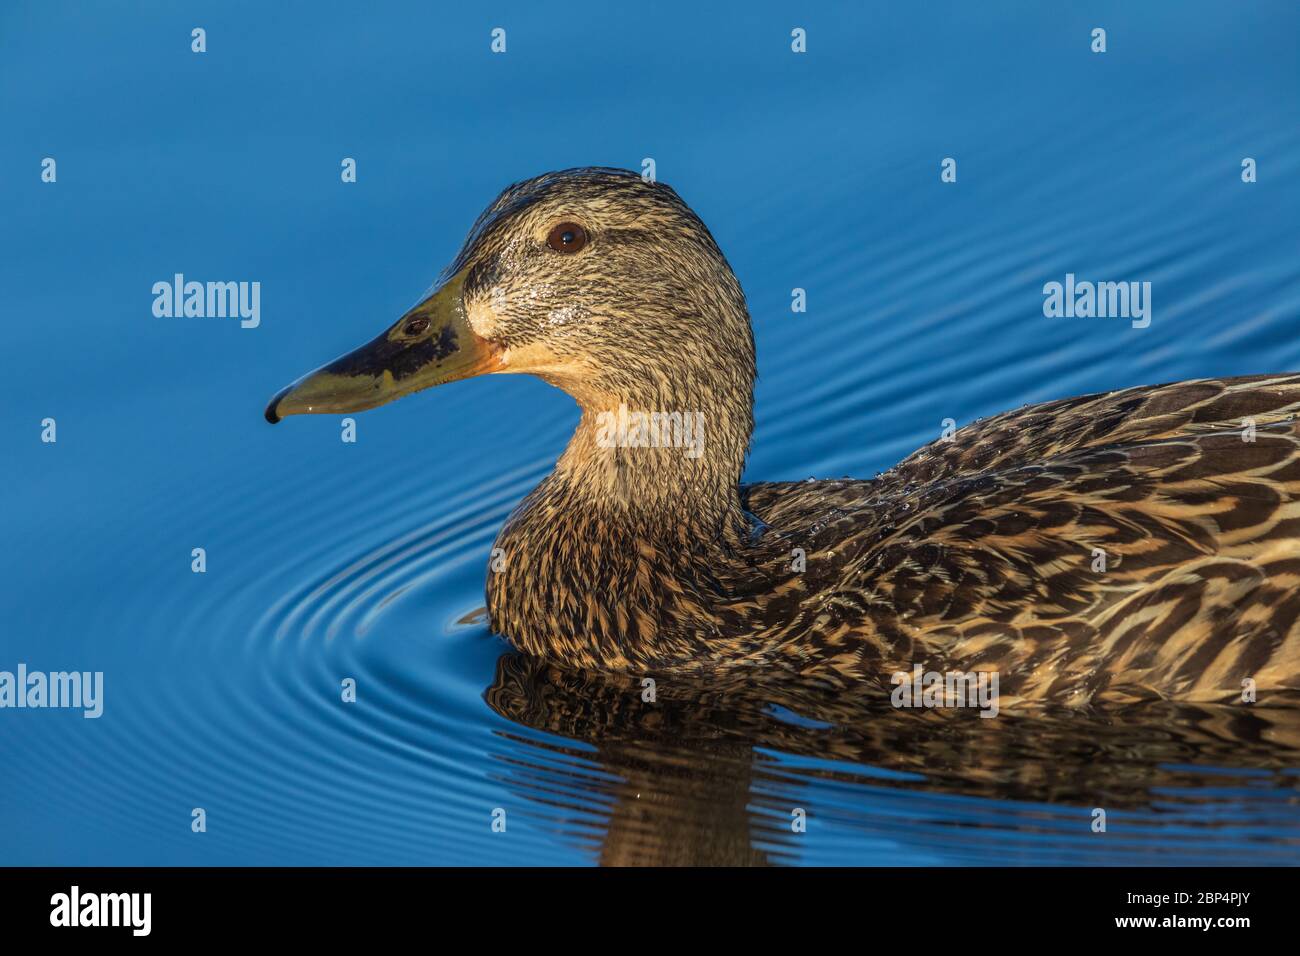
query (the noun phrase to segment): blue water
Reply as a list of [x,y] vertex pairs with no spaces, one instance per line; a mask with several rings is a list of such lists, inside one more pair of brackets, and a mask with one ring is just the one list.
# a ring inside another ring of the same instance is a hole
[[[795,11],[783,3],[622,5],[579,3],[429,4],[0,4],[0,266],[4,375],[0,377],[0,669],[104,671],[104,713],[0,709],[0,864],[853,863],[1295,863],[1300,857],[1300,721],[1288,712],[1170,709],[1058,719],[973,721],[909,711],[862,716],[682,693],[650,721],[620,705],[620,691],[520,660],[482,624],[483,573],[494,534],[512,507],[549,469],[578,418],[573,401],[539,381],[509,375],[457,383],[358,417],[358,442],[343,444],[335,417],[301,417],[272,430],[260,415],[268,396],[295,376],[386,329],[451,260],[474,216],[506,184],[552,168],[603,164],[639,169],[646,156],[710,226],[749,295],[761,365],[750,480],[875,474],[955,422],[1050,398],[1178,378],[1300,370],[1300,12],[1294,3],[886,3]],[[1065,276],[1152,282],[1153,323],[1142,330],[1122,320],[1044,318],[1041,286]],[[151,286],[180,272],[193,279],[261,282],[261,322],[153,317]],[[358,182],[340,183],[342,157],[357,159]],[[808,53],[791,53],[791,28],[807,29]],[[939,182],[943,157],[958,160],[957,183]],[[1258,183],[1241,182],[1242,157],[1258,161]],[[792,288],[807,289],[808,312],[790,312]],[[1092,808],[1108,809],[1107,833],[1091,832]],[[488,50],[495,26],[507,29],[507,53]],[[207,53],[190,52],[193,27],[207,29]],[[1107,53],[1089,52],[1095,26],[1107,29]],[[207,549],[207,573],[190,572],[195,547]],[[57,182],[41,182],[42,158],[57,160]],[[57,443],[40,441],[44,418],[57,420]],[[207,832],[191,832],[192,809],[206,810]],[[807,832],[791,832],[792,809],[806,810]],[[357,680],[357,702],[339,700],[346,677]],[[507,811],[507,832],[491,832],[493,809]]]

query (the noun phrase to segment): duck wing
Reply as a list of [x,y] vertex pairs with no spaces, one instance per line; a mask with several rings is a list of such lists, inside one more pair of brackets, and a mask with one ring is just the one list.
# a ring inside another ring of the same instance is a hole
[[951,438],[931,442],[899,463],[887,476],[891,484],[926,483],[997,470],[1019,464],[1030,464],[1082,449],[1246,428],[1248,419],[1258,426],[1293,419],[1300,410],[1300,373],[1186,381],[1133,388],[1054,401],[1001,413],[975,422],[955,432]]
[[1243,679],[1253,680],[1259,692],[1300,690],[1300,442],[1292,419],[1300,407],[1300,375],[1194,381],[1132,389],[1033,406],[982,420],[920,450],[875,481],[805,483],[747,488],[747,506],[771,526],[782,546],[805,541],[808,572],[790,579],[782,601],[790,618],[770,635],[794,654],[867,673],[922,664],[934,669],[995,668],[1001,673],[1003,697],[1087,701],[1098,695],[1218,700],[1241,694]]

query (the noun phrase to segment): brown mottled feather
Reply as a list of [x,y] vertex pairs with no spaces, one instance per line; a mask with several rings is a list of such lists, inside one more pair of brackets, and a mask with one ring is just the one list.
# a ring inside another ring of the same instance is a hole
[[[738,485],[752,426],[754,347],[743,292],[705,225],[670,188],[615,170],[581,169],[548,174],[508,188],[480,217],[452,269],[465,274],[465,306],[476,333],[491,342],[506,371],[534,373],[574,395],[584,415],[556,470],[522,503],[499,536],[505,567],[487,578],[491,626],[528,654],[570,666],[640,673],[783,674],[834,687],[887,688],[891,674],[918,663],[935,670],[997,669],[1003,703],[1158,697],[1209,701],[1240,695],[1243,678],[1256,680],[1260,695],[1300,689],[1300,448],[1292,418],[1300,405],[1300,375],[1190,381],[1067,399],[993,416],[921,449],[875,480]],[[618,408],[700,414],[709,424],[703,455],[692,460],[678,448],[610,448],[599,441],[598,416]],[[581,224],[590,239],[577,255],[556,255],[540,238],[559,222]],[[795,571],[795,549],[806,551],[806,570]],[[1097,548],[1105,554],[1106,570],[1092,570]],[[1256,424],[1253,442],[1242,437],[1247,417]]]
[[[843,627],[832,646],[851,649],[866,668],[907,670],[915,660],[937,669],[997,668],[1004,699],[1170,698],[1211,701],[1240,695],[1244,677],[1271,691],[1300,689],[1300,589],[1300,459],[1293,416],[1300,407],[1300,376],[1258,376],[1146,387],[1056,402],[991,417],[918,451],[876,481],[752,486],[748,506],[776,529],[819,528],[808,540],[809,572],[816,554],[825,558],[821,573],[812,573],[787,636],[802,657],[806,622],[822,617],[818,632]],[[1244,440],[1243,418],[1256,420],[1254,442]],[[1105,551],[1105,571],[1094,571],[1094,549]]]

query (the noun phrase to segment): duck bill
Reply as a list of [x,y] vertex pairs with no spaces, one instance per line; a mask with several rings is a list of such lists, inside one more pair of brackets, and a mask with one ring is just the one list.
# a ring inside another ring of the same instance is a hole
[[422,389],[496,370],[501,363],[491,345],[473,332],[468,323],[462,295],[463,274],[454,277],[373,341],[304,376],[277,394],[266,407],[265,417],[272,425],[288,415],[349,413],[371,409]]

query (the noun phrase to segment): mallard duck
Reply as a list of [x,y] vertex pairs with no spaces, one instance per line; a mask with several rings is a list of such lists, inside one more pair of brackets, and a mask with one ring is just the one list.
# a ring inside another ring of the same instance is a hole
[[997,672],[1002,706],[1038,701],[1081,705],[1099,699],[1230,700],[1300,690],[1300,459],[1293,417],[1300,404],[1300,374],[1204,379],[1070,398],[999,414],[940,437],[876,479],[740,484],[753,422],[754,343],[743,291],[709,229],[672,188],[623,170],[583,168],[545,174],[509,187],[480,215],[438,288],[370,343],[310,373],[275,396],[264,413],[271,423],[293,414],[358,412],[434,385],[487,373],[531,373],[569,393],[582,408],[581,421],[555,469],[516,509],[498,536],[486,597],[491,628],[526,654],[568,667],[654,675],[782,675],[836,687],[892,687],[894,676],[920,665],[933,672]]

